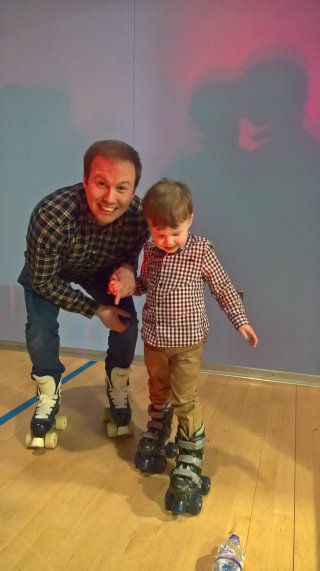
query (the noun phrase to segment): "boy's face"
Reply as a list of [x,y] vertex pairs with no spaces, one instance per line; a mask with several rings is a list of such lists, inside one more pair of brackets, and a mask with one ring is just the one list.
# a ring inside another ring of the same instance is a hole
[[188,232],[191,225],[193,216],[191,216],[177,227],[173,228],[169,227],[161,228],[154,226],[153,225],[149,218],[147,220],[151,235],[153,241],[156,246],[168,254],[172,254],[176,252],[179,248],[181,248],[186,244],[188,236]]

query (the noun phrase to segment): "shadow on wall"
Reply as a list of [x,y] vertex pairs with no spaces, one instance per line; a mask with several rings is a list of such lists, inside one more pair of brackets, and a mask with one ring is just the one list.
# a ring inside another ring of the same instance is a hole
[[23,288],[17,284],[13,283],[9,283],[8,285],[0,287],[0,303],[1,329],[0,340],[9,341],[25,342],[25,334],[26,312],[24,299]]
[[0,91],[1,130],[0,153],[0,160],[3,186],[2,191],[6,190],[6,195],[15,193],[17,198],[30,210],[34,201],[41,198],[55,189],[55,184],[65,184],[65,179],[72,180],[75,173],[82,178],[82,168],[81,161],[83,149],[83,143],[72,122],[68,95],[61,90],[14,84],[3,86]]
[[[319,248],[320,236],[320,141],[305,129],[305,108],[308,92],[308,80],[306,70],[298,57],[277,55],[256,54],[255,62],[247,62],[245,71],[233,70],[233,79],[217,80],[217,70],[213,71],[214,80],[208,82],[194,92],[189,109],[190,115],[201,131],[200,151],[182,159],[170,169],[169,176],[185,180],[193,188],[195,208],[194,232],[207,235],[216,245],[218,254],[237,287],[244,291],[248,313],[260,337],[260,352],[251,353],[244,364],[239,353],[234,364],[313,374],[320,374],[318,331],[320,316],[319,282],[320,278]],[[216,362],[231,362],[227,347],[222,347]],[[212,320],[212,302],[207,304],[210,322]]]
[[[32,209],[41,198],[60,187],[82,180],[82,156],[84,147],[83,142],[73,126],[67,93],[60,90],[13,84],[4,86],[0,90],[1,133],[0,152],[1,186],[0,241],[6,248],[2,250],[1,271],[1,284],[15,284],[24,260],[25,240],[28,222]],[[25,311],[19,302],[13,314],[6,305],[11,285],[2,288],[0,338],[10,340],[21,340],[21,327],[18,322],[25,323]],[[24,293],[21,287],[21,299]]]

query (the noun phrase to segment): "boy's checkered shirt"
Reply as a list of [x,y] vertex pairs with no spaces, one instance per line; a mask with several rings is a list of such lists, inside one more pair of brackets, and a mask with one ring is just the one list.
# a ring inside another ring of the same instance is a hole
[[167,254],[149,241],[144,245],[144,257],[140,275],[137,281],[136,295],[146,293],[146,300],[142,314],[142,339],[149,345],[159,347],[173,347],[190,346],[207,339],[209,326],[204,299],[204,284],[208,284],[212,295],[216,298],[220,306],[236,329],[248,322],[243,304],[230,279],[215,254],[213,244],[206,238],[190,234],[185,246],[173,254]]

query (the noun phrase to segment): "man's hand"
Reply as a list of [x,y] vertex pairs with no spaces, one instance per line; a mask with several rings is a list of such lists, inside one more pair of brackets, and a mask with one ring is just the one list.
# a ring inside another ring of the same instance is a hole
[[100,305],[94,314],[101,320],[105,327],[120,333],[124,332],[128,327],[129,323],[128,322],[131,316],[131,314],[124,310],[111,306]]
[[135,273],[133,267],[128,264],[124,264],[111,275],[108,286],[108,293],[115,295],[115,304],[118,305],[121,298],[129,296],[133,294],[136,288]]
[[249,342],[250,347],[254,348],[257,346],[258,342],[258,338],[255,332],[252,327],[248,324],[247,324],[240,326],[238,330],[242,337]]

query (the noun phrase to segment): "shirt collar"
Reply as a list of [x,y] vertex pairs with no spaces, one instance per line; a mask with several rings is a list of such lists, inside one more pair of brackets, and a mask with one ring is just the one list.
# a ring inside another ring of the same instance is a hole
[[173,254],[169,254],[160,249],[151,241],[154,247],[158,252],[162,253],[163,256],[168,256],[172,257],[178,254],[187,250],[191,243],[193,239],[193,235],[189,233],[188,232],[188,237],[186,242],[184,246],[180,248],[175,252]]

